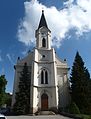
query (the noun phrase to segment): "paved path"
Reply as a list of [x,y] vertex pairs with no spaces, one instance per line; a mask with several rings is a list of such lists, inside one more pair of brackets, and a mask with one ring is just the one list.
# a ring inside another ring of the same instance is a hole
[[7,116],[7,119],[73,119],[71,118],[58,115],[44,115],[42,116]]

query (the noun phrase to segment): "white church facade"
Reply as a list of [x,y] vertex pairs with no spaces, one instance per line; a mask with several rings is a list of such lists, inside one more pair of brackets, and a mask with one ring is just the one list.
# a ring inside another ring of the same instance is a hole
[[12,105],[12,107],[15,102],[15,95],[18,90],[18,86],[19,82],[20,72],[21,72],[23,68],[25,63],[27,63],[28,68],[30,73],[31,73],[31,93],[29,92],[31,96],[31,100],[30,101],[31,105],[31,109],[33,113],[37,112],[39,110],[55,110],[59,108],[63,108],[67,106],[69,104],[70,98],[69,89],[68,72],[68,66],[66,62],[67,61],[62,61],[56,54],[54,48],[51,48],[51,32],[48,27],[47,24],[44,14],[44,11],[42,11],[42,13],[39,25],[37,30],[36,31],[35,35],[36,39],[36,45],[34,49],[30,52],[28,54],[25,58],[21,59],[18,59],[17,63],[15,66],[15,75],[13,92]]

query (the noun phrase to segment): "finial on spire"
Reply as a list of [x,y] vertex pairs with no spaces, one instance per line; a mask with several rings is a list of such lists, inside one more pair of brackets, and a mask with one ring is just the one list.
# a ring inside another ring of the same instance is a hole
[[44,9],[42,7],[42,13],[44,13]]

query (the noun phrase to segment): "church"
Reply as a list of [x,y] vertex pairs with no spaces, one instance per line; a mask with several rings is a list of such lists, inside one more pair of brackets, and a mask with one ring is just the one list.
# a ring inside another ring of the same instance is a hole
[[66,60],[62,61],[57,55],[54,49],[54,48],[51,47],[51,31],[48,26],[45,17],[44,12],[42,9],[42,14],[40,20],[39,25],[36,31],[35,32],[36,41],[36,45],[34,49],[30,52],[27,55],[27,56],[22,59],[19,59],[18,57],[17,63],[15,66],[15,71],[14,86],[13,91],[12,106],[14,105],[15,101],[15,95],[18,90],[18,86],[19,82],[20,72],[21,72],[23,68],[25,63],[27,63],[28,68],[30,73],[31,73],[31,93],[29,92],[31,96],[31,100],[30,101],[31,105],[31,109],[33,113],[35,113],[39,110],[56,110],[65,108],[69,103],[70,101],[69,87],[68,72],[68,66]]

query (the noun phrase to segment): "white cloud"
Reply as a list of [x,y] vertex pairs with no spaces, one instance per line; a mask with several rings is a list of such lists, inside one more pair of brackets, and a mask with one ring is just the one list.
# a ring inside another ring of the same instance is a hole
[[8,52],[6,56],[7,57],[10,62],[10,63],[14,65],[15,64],[10,54]]
[[25,55],[24,56],[28,54],[29,48],[28,50],[27,46],[25,50],[21,52],[23,54],[21,55]]
[[81,35],[85,32],[87,32],[91,30],[91,0],[77,0],[75,5],[74,3],[73,5],[74,0],[68,0],[70,1],[63,3],[67,6],[64,9],[60,10],[60,11],[56,9],[57,8],[53,6],[49,8],[40,3],[36,0],[32,0],[31,2],[26,2],[24,3],[25,7],[25,15],[23,19],[20,23],[18,30],[18,40],[26,44],[27,45],[31,45],[35,43],[35,30],[37,29],[41,15],[42,8],[44,9],[45,13],[45,15],[48,26],[52,33],[52,37],[53,41],[52,40],[52,45],[56,45],[58,48],[61,44],[61,43],[66,36],[70,29],[74,28],[76,29],[76,33],[77,35]]

